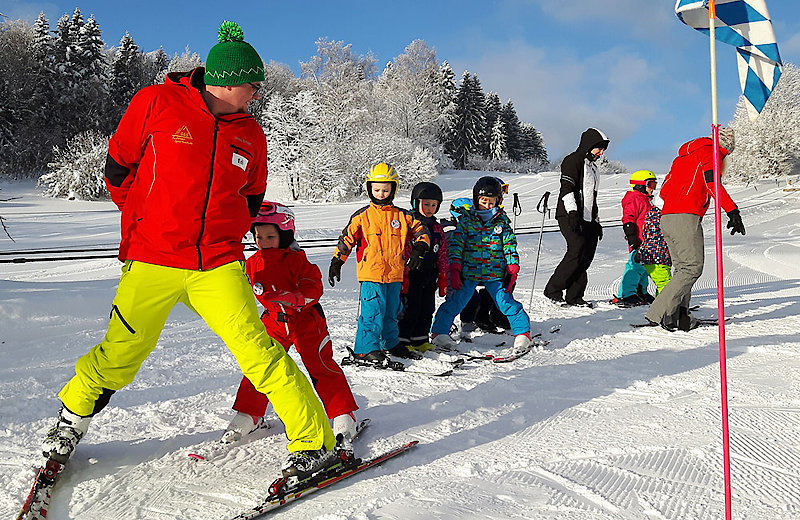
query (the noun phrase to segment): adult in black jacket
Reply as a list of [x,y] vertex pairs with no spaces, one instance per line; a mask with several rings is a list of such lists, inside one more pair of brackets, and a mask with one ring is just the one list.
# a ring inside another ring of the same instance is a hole
[[603,232],[598,217],[598,209],[596,200],[599,181],[596,162],[604,153],[610,141],[601,130],[590,128],[582,133],[579,146],[575,151],[564,158],[561,165],[560,189],[556,212],[559,228],[567,243],[567,251],[546,285],[544,295],[556,302],[565,302],[569,305],[591,306],[583,298],[587,283],[587,271],[593,259],[598,241],[602,239]]

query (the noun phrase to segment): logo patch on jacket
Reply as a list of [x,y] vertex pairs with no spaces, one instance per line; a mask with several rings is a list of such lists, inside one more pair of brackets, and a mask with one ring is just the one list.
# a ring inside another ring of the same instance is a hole
[[232,164],[240,168],[245,172],[249,161],[247,158],[237,152],[233,152],[232,159]]
[[180,144],[193,144],[193,138],[188,128],[185,124],[172,135],[173,141]]
[[395,219],[394,218],[391,222],[391,227],[395,229],[399,229],[401,224],[400,224],[399,220]]
[[493,233],[498,235],[502,233],[503,230],[501,225],[496,225],[493,230]]

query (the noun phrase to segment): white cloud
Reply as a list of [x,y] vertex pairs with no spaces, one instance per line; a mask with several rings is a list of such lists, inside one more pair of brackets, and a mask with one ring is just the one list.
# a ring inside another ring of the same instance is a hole
[[580,58],[557,51],[540,49],[521,42],[514,42],[506,45],[496,44],[487,46],[484,55],[471,57],[469,63],[452,63],[457,74],[466,68],[479,76],[485,92],[495,91],[501,94],[503,103],[510,97],[521,120],[532,123],[543,133],[551,159],[557,160],[576,148],[581,132],[591,126],[601,128],[612,140],[612,146],[629,138],[655,120],[673,119],[665,104],[669,102],[663,94],[664,89],[679,91],[691,90],[694,84],[683,84],[680,79],[672,79],[665,70],[627,49],[614,48]]
[[782,58],[786,62],[788,57],[790,60],[796,56],[800,56],[800,33],[796,33],[785,40],[778,43]]
[[3,0],[1,11],[7,18],[12,20],[21,19],[31,21],[35,20],[38,16],[40,12],[45,12],[48,17],[54,16],[54,13],[60,13],[60,9],[56,4],[47,2],[29,2],[14,0]]
[[667,32],[676,20],[673,7],[674,3],[667,1],[656,2],[652,0],[585,0],[528,0],[540,7],[543,12],[563,22],[587,21],[605,24],[612,23],[626,28],[632,34],[638,36],[650,36]]

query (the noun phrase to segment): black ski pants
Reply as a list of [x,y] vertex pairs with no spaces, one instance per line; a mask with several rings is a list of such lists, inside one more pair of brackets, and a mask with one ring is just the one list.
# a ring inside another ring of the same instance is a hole
[[[563,297],[568,304],[572,304],[583,298],[588,282],[587,271],[593,260],[597,247],[600,230],[599,224],[592,222],[581,222],[580,229],[576,232],[569,227],[567,217],[557,218],[559,228],[567,243],[567,251],[545,287],[544,293],[548,298],[559,300]],[[562,294],[565,289],[567,294]]]
[[409,281],[408,292],[400,297],[404,306],[398,323],[399,331],[399,343],[403,345],[419,346],[429,341],[429,334],[435,309],[435,296],[437,289],[437,271],[429,272],[411,270],[409,274]]

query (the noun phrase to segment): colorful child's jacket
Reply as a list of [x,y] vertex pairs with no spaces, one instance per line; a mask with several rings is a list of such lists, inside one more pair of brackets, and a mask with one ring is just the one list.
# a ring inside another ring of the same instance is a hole
[[356,249],[357,263],[357,279],[362,282],[391,283],[403,281],[406,258],[405,252],[407,244],[421,241],[430,246],[429,235],[424,225],[413,217],[411,212],[392,205],[381,206],[371,203],[352,214],[340,237],[334,256],[346,261],[349,255]]
[[646,265],[654,264],[671,266],[672,263],[668,247],[663,236],[660,226],[661,215],[661,211],[657,206],[653,205],[648,211],[645,216],[642,231],[642,242],[638,250],[640,255],[640,263]]
[[475,208],[470,209],[462,208],[456,228],[453,232],[448,246],[450,262],[462,265],[462,276],[466,279],[482,281],[500,280],[506,275],[506,266],[510,264],[519,264],[519,256],[517,252],[517,240],[511,226],[511,222],[502,208],[484,224]]

